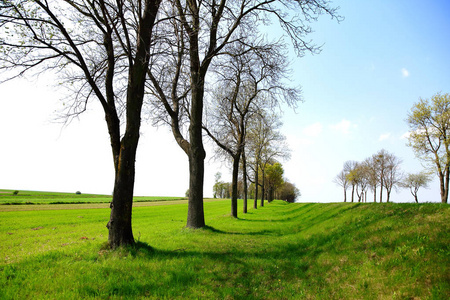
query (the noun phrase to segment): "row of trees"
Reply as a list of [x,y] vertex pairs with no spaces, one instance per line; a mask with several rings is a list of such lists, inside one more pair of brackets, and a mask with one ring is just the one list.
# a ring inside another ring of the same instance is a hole
[[[246,202],[248,198],[253,198],[253,208],[258,208],[258,199],[263,207],[265,199],[270,202],[275,199],[284,200],[288,202],[294,202],[301,194],[297,187],[283,176],[284,171],[280,163],[268,164],[264,173],[259,172],[258,188],[256,188],[255,181],[254,179],[247,189],[244,180],[246,179],[240,177],[237,184],[237,197],[244,200],[244,213],[246,213]],[[215,183],[213,187],[213,192],[214,198],[231,198],[233,189],[233,183],[221,181],[222,174],[220,172],[215,174]]]
[[[74,93],[66,112],[67,117],[75,116],[85,111],[90,99],[94,99],[100,103],[104,112],[112,150],[115,173],[115,179],[110,219],[107,225],[109,232],[108,241],[112,248],[134,243],[131,223],[136,155],[140,134],[141,116],[144,109],[157,123],[169,125],[176,141],[186,154],[189,161],[189,198],[187,227],[198,228],[205,226],[203,206],[204,161],[203,130],[210,128],[210,135],[215,136],[214,121],[205,122],[204,111],[208,98],[225,101],[224,106],[229,108],[226,120],[232,120],[234,126],[242,131],[248,115],[258,113],[245,107],[256,98],[259,104],[268,99],[273,103],[284,101],[290,103],[299,100],[295,90],[283,86],[286,65],[275,57],[267,59],[271,65],[265,64],[265,55],[282,52],[283,40],[269,41],[258,30],[277,20],[299,56],[309,52],[318,52],[319,48],[304,38],[311,30],[309,23],[322,14],[340,18],[326,0],[306,1],[301,0],[235,1],[219,0],[45,0],[0,0],[0,70],[13,72],[9,79],[33,72],[39,74],[45,71],[52,71],[59,75],[61,85]],[[243,154],[242,137],[237,146],[226,150],[236,161]],[[233,198],[232,210],[237,212]]]
[[406,120],[410,128],[408,139],[408,145],[413,149],[414,153],[424,164],[425,170],[419,173],[403,176],[399,169],[400,160],[393,155],[382,150],[375,155],[361,163],[349,161],[344,164],[344,168],[333,181],[344,188],[344,201],[346,201],[346,191],[351,185],[352,189],[352,201],[355,188],[360,202],[368,187],[372,189],[376,202],[376,187],[380,186],[380,203],[382,199],[383,186],[387,192],[387,201],[389,201],[390,193],[393,187],[400,187],[409,188],[416,202],[418,202],[418,190],[422,187],[426,188],[431,180],[431,175],[436,174],[439,179],[441,203],[448,203],[450,176],[450,94],[435,93],[430,99],[420,98],[418,102],[413,105]]
[[428,173],[410,174],[406,176],[402,173],[400,166],[403,160],[383,149],[361,162],[351,161],[344,162],[343,170],[335,177],[334,182],[343,188],[344,192],[344,202],[347,202],[347,190],[351,188],[351,202],[355,201],[355,193],[358,202],[367,202],[367,193],[370,188],[373,194],[373,201],[377,203],[377,189],[379,192],[379,203],[383,202],[383,190],[387,197],[386,202],[390,201],[391,194],[392,190],[402,187],[409,188],[416,202],[418,202],[418,198],[417,194],[420,187],[427,187],[430,180]]

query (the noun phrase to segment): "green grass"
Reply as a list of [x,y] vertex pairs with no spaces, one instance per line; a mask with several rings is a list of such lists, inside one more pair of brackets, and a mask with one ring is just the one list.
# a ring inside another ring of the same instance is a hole
[[[14,190],[0,190],[0,205],[11,205],[34,204],[74,204],[97,203],[108,203],[112,201],[112,196],[105,195],[91,194],[62,193],[50,192],[21,191],[16,195],[14,195]],[[183,200],[187,200],[187,198],[181,197],[134,197],[134,202],[147,202],[162,201]]]
[[207,228],[199,230],[185,230],[187,204],[139,207],[133,208],[133,230],[138,243],[136,247],[111,251],[104,248],[108,233],[105,226],[109,216],[109,209],[47,210],[0,212],[0,299],[75,299],[84,298],[107,299],[376,299],[448,299],[450,295],[450,211],[448,205],[432,204],[291,204],[277,201],[234,219],[229,216],[230,201],[205,201]]

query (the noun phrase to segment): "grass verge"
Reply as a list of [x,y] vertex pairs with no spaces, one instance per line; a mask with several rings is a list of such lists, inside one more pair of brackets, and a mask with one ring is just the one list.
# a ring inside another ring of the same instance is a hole
[[303,299],[447,299],[450,295],[450,224],[450,213],[448,205],[430,204],[291,204],[277,201],[234,219],[229,216],[230,202],[225,200],[205,202],[206,221],[209,227],[199,230],[182,229],[186,221],[187,204],[161,206],[135,207],[133,211],[134,234],[139,243],[134,247],[110,251],[104,248],[107,237],[106,225],[109,215],[109,209],[83,210],[46,210],[11,212],[0,212],[0,299],[25,298],[72,299],[76,298],[125,299]]

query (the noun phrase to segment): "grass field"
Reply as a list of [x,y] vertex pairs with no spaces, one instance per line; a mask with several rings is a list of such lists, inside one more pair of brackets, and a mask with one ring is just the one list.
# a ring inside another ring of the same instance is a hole
[[[73,204],[96,203],[108,203],[112,201],[112,196],[92,194],[61,193],[51,192],[22,191],[18,191],[18,194],[14,195],[14,190],[0,190],[0,205],[11,205],[34,204]],[[187,200],[187,198],[179,197],[134,197],[134,202],[170,201],[173,200]]]
[[450,212],[448,204],[293,204],[277,201],[243,215],[237,220],[229,217],[230,200],[205,202],[207,228],[196,231],[185,229],[187,203],[136,207],[133,210],[133,227],[135,238],[139,241],[136,247],[111,251],[105,248],[108,233],[105,226],[109,217],[109,209],[61,209],[65,205],[54,205],[58,210],[41,210],[42,205],[30,205],[34,210],[0,212],[0,299],[75,299],[84,298],[107,299],[362,299],[448,299],[450,295]]

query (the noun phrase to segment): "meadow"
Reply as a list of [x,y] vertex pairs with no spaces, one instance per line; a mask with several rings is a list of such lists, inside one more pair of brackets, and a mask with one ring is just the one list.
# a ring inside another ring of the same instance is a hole
[[[17,191],[16,195],[14,190],[0,190],[0,205],[19,205],[24,204],[28,205],[35,204],[71,204],[94,203],[110,203],[112,199],[112,196],[105,195],[77,193],[42,192],[32,191]],[[136,202],[170,201],[175,200],[187,200],[187,198],[181,197],[155,197],[137,196],[132,199]]]
[[289,204],[278,200],[234,219],[230,217],[230,200],[205,200],[205,208],[207,227],[199,230],[185,229],[187,206],[185,202],[174,202],[170,205],[155,205],[150,204],[133,208],[133,226],[137,246],[110,251],[106,246],[108,232],[106,228],[110,210],[106,208],[88,209],[77,209],[75,204],[64,210],[64,204],[54,206],[59,209],[40,209],[43,205],[26,205],[33,208],[26,211],[1,211],[6,207],[23,207],[24,205],[0,205],[0,299],[77,299],[81,298],[104,299],[448,299],[450,295],[450,211],[447,204],[355,204],[345,203],[323,204]]

